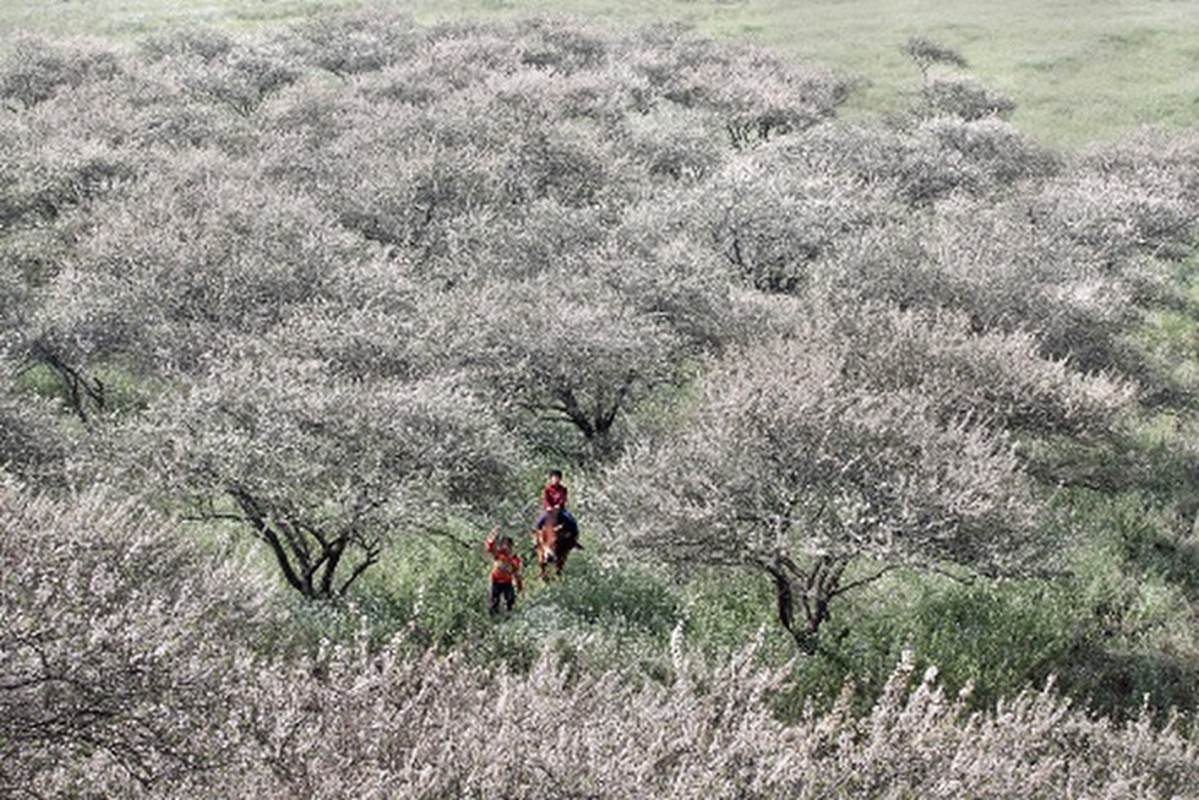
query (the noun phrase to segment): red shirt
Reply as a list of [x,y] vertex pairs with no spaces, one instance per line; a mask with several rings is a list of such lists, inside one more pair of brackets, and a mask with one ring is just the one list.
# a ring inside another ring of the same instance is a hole
[[497,544],[490,539],[486,544],[486,549],[494,558],[491,580],[501,583],[511,583],[515,580],[520,581],[522,562],[519,556],[514,553],[501,552]]
[[556,485],[547,485],[544,490],[543,497],[543,503],[546,510],[560,506],[564,507],[567,500],[567,488],[560,484]]

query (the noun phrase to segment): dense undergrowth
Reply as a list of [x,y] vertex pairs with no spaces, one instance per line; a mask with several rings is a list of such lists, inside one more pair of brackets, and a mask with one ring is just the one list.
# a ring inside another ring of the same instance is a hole
[[[619,33],[560,21],[420,26],[401,16],[323,15],[255,40],[202,30],[152,36],[128,53],[94,42],[20,40],[0,70],[0,301],[3,630],[0,647],[0,788],[14,794],[504,797],[1183,796],[1199,791],[1194,748],[1199,487],[1194,432],[1194,225],[1199,208],[1199,142],[1149,129],[1121,143],[1069,155],[1047,152],[1001,119],[1012,104],[956,70],[953,56],[924,41],[926,89],[902,117],[870,127],[837,119],[852,86],[832,73],[666,27]],[[488,617],[482,537],[496,523],[523,541],[543,471],[565,466],[585,545],[558,581],[529,580],[513,614]]]

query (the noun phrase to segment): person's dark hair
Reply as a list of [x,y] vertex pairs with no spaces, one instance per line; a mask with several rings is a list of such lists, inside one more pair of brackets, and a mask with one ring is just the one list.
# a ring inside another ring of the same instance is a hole
[[506,535],[501,537],[499,541],[501,545],[514,546],[514,541],[512,537]]
[[562,471],[557,469],[553,469],[548,472],[548,477],[556,477],[562,480],[563,476]]

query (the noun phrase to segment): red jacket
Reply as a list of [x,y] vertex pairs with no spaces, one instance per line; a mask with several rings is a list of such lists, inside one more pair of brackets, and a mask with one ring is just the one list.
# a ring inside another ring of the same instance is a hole
[[502,553],[494,540],[489,539],[486,543],[486,549],[494,558],[493,566],[490,580],[501,583],[511,583],[515,581],[519,587],[521,580],[522,561],[520,557],[514,553]]
[[547,485],[544,490],[543,495],[543,503],[545,510],[549,510],[555,507],[564,507],[566,503],[568,491],[564,485],[559,484],[557,485]]

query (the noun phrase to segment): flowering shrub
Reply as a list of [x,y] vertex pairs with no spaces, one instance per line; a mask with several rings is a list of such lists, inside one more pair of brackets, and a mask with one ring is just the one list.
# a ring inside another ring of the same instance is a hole
[[267,674],[249,717],[273,771],[258,770],[253,781],[233,783],[268,795],[443,797],[696,797],[827,797],[831,793],[873,797],[1167,796],[1199,787],[1194,746],[1172,728],[1157,732],[1145,719],[1121,727],[1074,710],[1050,690],[1027,693],[986,713],[965,713],[961,699],[944,696],[932,670],[913,683],[910,665],[900,663],[881,698],[863,716],[849,712],[850,687],[831,711],[810,710],[793,723],[779,722],[769,711],[770,696],[785,680],[785,672],[757,667],[751,649],[722,664],[704,664],[676,645],[671,682],[632,681],[616,669],[600,675],[574,675],[550,655],[541,657],[526,676],[503,672],[493,675],[455,665],[454,658],[429,656],[417,661],[397,660],[385,654],[354,667],[351,653],[327,654],[328,685],[300,677],[300,672]]
[[0,634],[0,791],[8,796],[89,793],[89,788],[126,795],[159,791],[222,763],[231,744],[219,733],[236,701],[229,691],[248,675],[248,652],[237,643],[253,640],[272,616],[269,610],[274,591],[225,555],[204,556],[180,539],[180,530],[135,502],[117,499],[112,492],[92,491],[70,502],[56,502],[10,481],[0,484],[0,558],[0,611],[6,621]]
[[1017,107],[1014,101],[972,79],[937,79],[927,83],[922,89],[921,95],[930,116],[943,115],[955,116],[968,121],[983,119],[990,117],[1004,117]]
[[307,598],[340,596],[381,554],[389,538],[426,520],[438,520],[460,508],[467,509],[510,491],[513,455],[510,439],[462,385],[447,377],[418,381],[389,378],[361,381],[331,373],[321,360],[294,358],[276,351],[247,349],[234,360],[214,362],[214,374],[155,406],[116,441],[127,476],[205,519],[234,519],[268,547],[289,584]]

